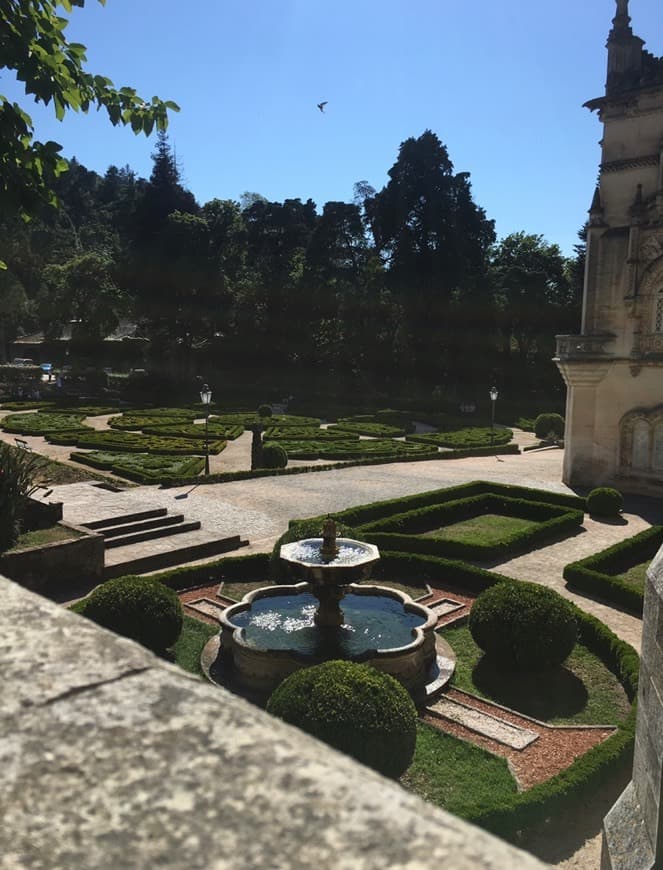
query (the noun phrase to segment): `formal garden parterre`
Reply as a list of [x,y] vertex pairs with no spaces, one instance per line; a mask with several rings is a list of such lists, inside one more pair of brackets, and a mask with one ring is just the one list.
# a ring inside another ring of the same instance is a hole
[[[401,782],[423,796],[509,839],[518,840],[519,832],[536,827],[577,800],[580,804],[612,777],[631,751],[634,729],[633,701],[637,687],[638,655],[596,619],[569,605],[577,623],[578,641],[566,663],[536,675],[505,673],[488,666],[465,624],[474,599],[483,591],[498,584],[516,588],[524,584],[460,560],[402,550],[384,550],[374,582],[397,585],[425,603],[457,601],[460,609],[440,621],[442,633],[455,650],[458,670],[444,698],[475,715],[496,718],[515,729],[536,735],[531,745],[517,750],[434,709],[421,711],[413,760]],[[258,554],[162,572],[153,578],[177,590],[185,608],[184,627],[174,651],[175,659],[195,673],[200,673],[197,652],[216,631],[214,617],[199,609],[201,601],[211,602],[220,610],[250,591],[283,578],[271,574],[269,555]],[[356,538],[370,538],[372,525],[400,520],[403,515],[446,505],[450,511],[469,499],[497,498],[502,506],[509,501],[525,502],[545,525],[543,507],[576,517],[584,507],[582,498],[478,481],[466,485],[352,508],[336,516]],[[283,540],[294,538],[323,519],[293,522]]]

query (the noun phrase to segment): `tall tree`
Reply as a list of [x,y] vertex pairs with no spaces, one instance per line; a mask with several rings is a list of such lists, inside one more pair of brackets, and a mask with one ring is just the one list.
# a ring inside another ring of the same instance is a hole
[[418,138],[409,138],[401,144],[397,161],[389,172],[390,181],[374,198],[364,200],[367,219],[374,235],[376,247],[388,265],[390,285],[402,302],[407,316],[415,370],[420,376],[438,379],[451,362],[448,339],[455,331],[451,320],[455,293],[467,293],[485,271],[487,250],[494,239],[494,225],[473,201],[468,173],[455,173],[446,148],[435,134],[428,129]]
[[[547,242],[542,236],[517,232],[502,239],[491,251],[490,276],[502,353],[506,363],[515,362],[517,377],[527,377],[535,361],[549,361],[553,354],[554,335],[567,320],[569,308],[574,304],[573,292],[567,277],[567,263],[558,246]],[[549,371],[554,372],[552,364]]]

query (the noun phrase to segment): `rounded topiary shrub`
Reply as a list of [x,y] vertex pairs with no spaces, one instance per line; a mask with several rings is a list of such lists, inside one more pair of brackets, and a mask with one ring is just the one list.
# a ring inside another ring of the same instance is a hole
[[287,467],[288,457],[284,448],[276,442],[267,442],[263,444],[261,461],[263,468],[270,468],[275,469]]
[[273,412],[271,406],[267,404],[261,404],[258,408],[258,415],[261,417],[271,417]]
[[405,688],[392,677],[368,666],[347,661],[329,661],[322,664],[295,672],[274,691],[267,705],[268,712],[309,733],[386,776],[397,778],[405,771],[411,762],[415,749],[417,712],[413,702]]
[[605,517],[617,517],[621,512],[623,505],[623,500],[622,495],[618,490],[608,487],[596,488],[590,492],[587,498],[587,509],[590,515]]
[[558,666],[564,661],[574,648],[577,636],[577,625],[572,606],[556,592],[536,584],[520,582],[502,582],[482,592],[477,598],[470,612],[469,627],[475,642],[498,667],[506,669],[537,671]]
[[108,581],[93,591],[85,603],[83,614],[98,624],[126,637],[130,638],[155,651],[162,651],[175,644],[181,632],[183,620],[182,606],[176,592],[157,581],[147,578],[128,576]]
[[546,413],[538,415],[534,422],[534,431],[536,436],[541,439],[547,438],[551,434],[558,438],[562,438],[564,435],[565,423],[564,419],[560,414],[554,413]]

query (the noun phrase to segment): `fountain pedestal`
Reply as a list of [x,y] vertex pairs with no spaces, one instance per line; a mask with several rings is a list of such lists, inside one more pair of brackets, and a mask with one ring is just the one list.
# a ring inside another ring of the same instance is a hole
[[345,593],[345,587],[320,585],[311,587],[312,593],[319,602],[319,606],[314,615],[314,622],[319,628],[336,629],[340,628],[344,623],[344,614],[340,607],[340,603]]

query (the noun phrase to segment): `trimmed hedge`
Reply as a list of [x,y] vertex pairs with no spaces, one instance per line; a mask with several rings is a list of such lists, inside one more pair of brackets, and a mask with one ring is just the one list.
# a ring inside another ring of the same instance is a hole
[[286,468],[288,461],[288,455],[281,443],[275,442],[264,442],[262,446],[261,459],[260,465],[265,468],[274,469]]
[[165,413],[156,413],[159,409],[155,409],[155,412],[128,412],[109,419],[108,424],[110,428],[118,430],[141,430],[149,426],[179,426],[192,423],[199,416],[193,411],[185,411],[180,414],[174,412],[170,415],[165,412],[169,409],[162,409]]
[[594,516],[611,518],[618,517],[623,507],[623,499],[621,494],[618,490],[608,487],[600,487],[592,490],[587,497],[587,509],[590,515]]
[[516,585],[509,583],[497,584],[481,593],[472,606],[469,618],[469,628],[474,641],[499,668],[518,671],[541,671],[561,665],[570,654],[576,644],[577,626],[570,604],[553,590],[531,583],[520,582]]
[[564,569],[563,575],[570,588],[601,598],[638,615],[642,614],[644,595],[615,575],[624,572],[634,565],[654,557],[663,542],[663,526],[654,526],[638,534],[589,557],[567,565]]
[[182,629],[183,615],[182,606],[176,593],[155,579],[129,575],[108,581],[95,589],[85,601],[82,611],[83,615],[100,625],[124,636],[130,638],[155,651],[162,651],[176,643]]
[[381,423],[357,420],[357,418],[340,418],[334,428],[365,436],[383,438],[396,437],[400,437],[406,434],[405,428]]
[[56,414],[60,413],[67,414],[80,414],[86,417],[107,415],[112,414],[116,414],[118,410],[117,406],[97,405],[84,405],[62,406],[57,406],[39,409],[39,413],[43,413]]
[[18,400],[16,401],[4,401],[0,403],[1,410],[20,411],[37,410],[55,408],[55,402],[50,401],[28,400]]
[[[108,431],[90,430],[90,432],[78,433],[65,433],[61,438],[55,433],[47,435],[47,440],[53,443],[73,444],[78,447],[109,452],[128,452],[149,453],[165,455],[205,455],[205,443],[199,439],[192,439],[146,435],[123,431]],[[217,455],[227,446],[225,441],[209,439],[208,447],[210,455]]]
[[340,441],[302,441],[280,440],[289,457],[293,459],[313,460],[318,459],[349,459],[371,457],[397,458],[411,456],[431,458],[436,457],[437,448],[432,445],[418,444],[410,444],[401,441],[372,439],[370,440]]
[[[385,549],[433,555],[485,560],[502,558],[516,551],[533,547],[541,542],[576,530],[582,523],[584,516],[582,512],[542,502],[537,502],[488,493],[424,507],[365,524],[360,527],[369,542]],[[488,513],[497,514],[531,520],[540,524],[536,527],[513,532],[499,542],[487,543],[478,540],[471,543],[444,539],[420,537],[423,533],[432,529],[479,516]]]
[[205,465],[203,457],[152,455],[154,454],[116,453],[99,451],[99,452],[80,453],[74,452],[70,454],[70,459],[93,468],[105,470],[139,483],[150,484],[162,482],[170,476],[174,479],[178,478],[182,475],[192,476],[200,473]]
[[397,778],[407,769],[413,757],[416,741],[417,710],[406,689],[391,676],[365,665],[347,661],[328,661],[321,664],[300,670],[287,677],[273,693],[267,705],[266,711],[303,730],[388,777]]
[[[577,802],[581,812],[591,799],[630,758],[634,742],[639,659],[634,649],[619,639],[605,624],[571,604],[578,627],[578,641],[595,653],[620,681],[632,706],[629,714],[612,735],[576,760],[566,769],[550,779],[507,800],[502,797],[498,805],[483,808],[465,816],[468,820],[512,842],[517,842],[520,832],[543,826],[548,818]],[[519,584],[516,580],[458,562],[404,553],[382,553],[382,571],[384,576],[417,576],[433,583],[437,580],[473,592],[501,583]]]
[[267,418],[253,412],[235,412],[231,413],[222,413],[217,416],[212,417],[211,420],[226,425],[240,425],[247,428],[257,423],[265,425],[282,427],[287,426],[291,426],[299,428],[308,427],[319,427],[320,423],[320,418],[282,414],[273,414]]
[[89,427],[83,427],[82,422],[85,415],[80,413],[39,413],[11,414],[3,418],[0,422],[0,426],[6,431],[12,433],[26,435],[43,436],[60,431],[81,430],[96,431]]
[[173,589],[181,590],[223,581],[265,581],[265,585],[269,585],[270,556],[267,552],[247,555],[226,557],[199,565],[192,565],[174,568],[153,574],[152,578]]
[[509,429],[494,428],[491,439],[491,429],[487,427],[470,427],[452,431],[447,431],[435,433],[423,433],[406,436],[408,441],[434,444],[439,447],[454,448],[490,447],[492,445],[505,445],[511,442],[513,438],[513,431]]
[[335,427],[331,427],[327,429],[318,428],[274,427],[265,428],[264,438],[270,440],[279,440],[315,442],[342,441],[359,441],[359,435],[350,432],[346,430],[339,430]]
[[[172,423],[164,425],[149,425],[142,428],[142,432],[147,435],[153,435],[165,437],[178,437],[190,439],[205,439],[205,423],[184,423],[180,424]],[[220,425],[210,422],[208,426],[208,439],[236,440],[245,430],[240,426],[230,426]]]
[[483,494],[502,495],[509,498],[533,501],[584,511],[585,499],[574,495],[525,487],[478,480],[464,484],[403,497],[371,503],[350,508],[337,514],[336,518],[354,526],[359,526],[409,511]]
[[545,439],[552,433],[558,438],[563,438],[565,429],[565,420],[560,414],[554,413],[544,413],[537,416],[534,422],[534,433],[538,438]]

